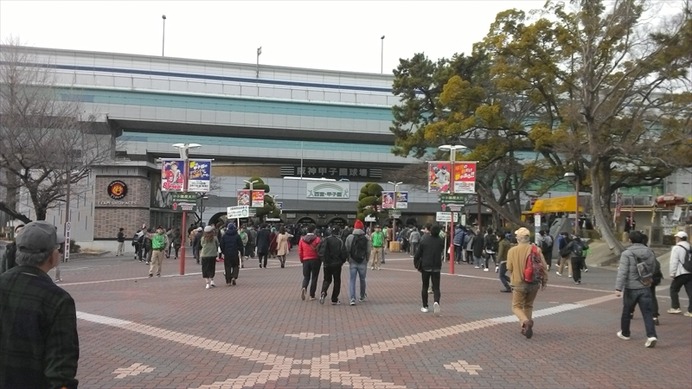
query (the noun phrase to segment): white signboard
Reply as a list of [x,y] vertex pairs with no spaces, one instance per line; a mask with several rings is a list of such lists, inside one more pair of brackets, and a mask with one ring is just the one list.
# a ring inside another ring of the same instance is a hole
[[436,221],[439,222],[444,223],[448,223],[452,221],[452,213],[450,212],[436,212]]
[[312,199],[323,199],[327,200],[336,199],[347,199],[350,197],[349,186],[349,182],[307,182],[307,190],[306,197]]
[[227,218],[232,219],[245,218],[249,217],[249,207],[247,206],[235,206],[231,207],[227,207]]

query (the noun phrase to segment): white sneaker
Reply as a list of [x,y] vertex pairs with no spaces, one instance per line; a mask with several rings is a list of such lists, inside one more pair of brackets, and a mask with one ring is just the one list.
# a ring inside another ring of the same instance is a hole
[[487,267],[483,269],[484,272],[488,272],[489,270]]
[[210,284],[207,283],[205,288],[208,289],[210,289]]
[[692,312],[685,312],[683,315],[687,317],[692,317]]
[[671,308],[667,310],[667,313],[672,314],[677,314],[682,313],[682,312],[680,308]]
[[647,348],[651,348],[655,347],[657,340],[657,338],[655,337],[649,337],[645,343],[645,347]]
[[498,273],[499,271],[499,266],[496,266],[495,269],[495,273]]
[[557,276],[562,277],[562,274],[558,271],[556,271]]
[[420,311],[424,313],[428,313],[429,311],[430,310],[426,307],[421,307]]
[[440,315],[441,308],[439,303],[435,302],[433,305],[433,313],[438,316]]
[[630,337],[626,336],[625,337],[622,333],[622,331],[618,331],[617,334],[618,338],[625,340],[630,340]]

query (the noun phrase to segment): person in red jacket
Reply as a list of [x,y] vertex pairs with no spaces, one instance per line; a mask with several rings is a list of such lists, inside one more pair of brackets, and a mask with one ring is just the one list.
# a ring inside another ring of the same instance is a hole
[[307,229],[308,233],[300,239],[298,247],[299,251],[299,258],[303,266],[303,280],[301,292],[301,299],[305,301],[308,284],[310,287],[310,300],[315,300],[316,289],[321,266],[318,253],[318,246],[321,241],[319,237],[315,235],[315,225],[310,225]]

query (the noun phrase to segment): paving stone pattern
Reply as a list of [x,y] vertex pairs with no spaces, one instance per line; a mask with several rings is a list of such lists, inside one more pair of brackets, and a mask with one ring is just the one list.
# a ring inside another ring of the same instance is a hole
[[[249,260],[240,273],[237,286],[225,287],[222,264],[217,264],[216,287],[206,290],[199,265],[188,259],[185,276],[179,276],[178,260],[164,260],[162,277],[148,278],[148,267],[126,255],[122,257],[82,257],[61,265],[63,286],[76,299],[81,350],[78,377],[83,388],[510,388],[692,388],[692,318],[664,313],[669,306],[668,279],[658,290],[662,324],[657,327],[659,341],[654,349],[644,349],[645,335],[640,312],[635,313],[630,341],[622,341],[615,335],[619,328],[621,302],[613,293],[615,273],[611,268],[591,267],[579,286],[552,273],[549,287],[538,295],[534,315],[534,337],[528,340],[520,334],[520,327],[510,308],[511,294],[501,293],[496,272],[484,272],[466,264],[456,265],[456,275],[448,274],[446,265],[442,279],[441,316],[420,312],[420,277],[407,254],[388,254],[381,271],[367,270],[367,301],[350,307],[348,303],[348,264],[342,270],[341,305],[300,300],[302,269],[294,252],[289,255],[286,269],[280,269],[278,260],[270,260],[268,269],[260,269],[256,260]],[[681,303],[688,304],[683,290]]]

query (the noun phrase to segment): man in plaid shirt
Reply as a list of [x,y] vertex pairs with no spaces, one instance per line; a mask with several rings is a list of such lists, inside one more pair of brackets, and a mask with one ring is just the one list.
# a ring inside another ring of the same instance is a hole
[[76,312],[74,300],[66,291],[54,284],[47,272],[58,265],[61,259],[61,247],[65,239],[54,226],[43,221],[36,221],[26,225],[22,233],[16,240],[16,258],[17,266],[0,275],[0,351],[0,388],[77,388],[79,382],[75,379],[79,355],[79,346],[76,322]]

